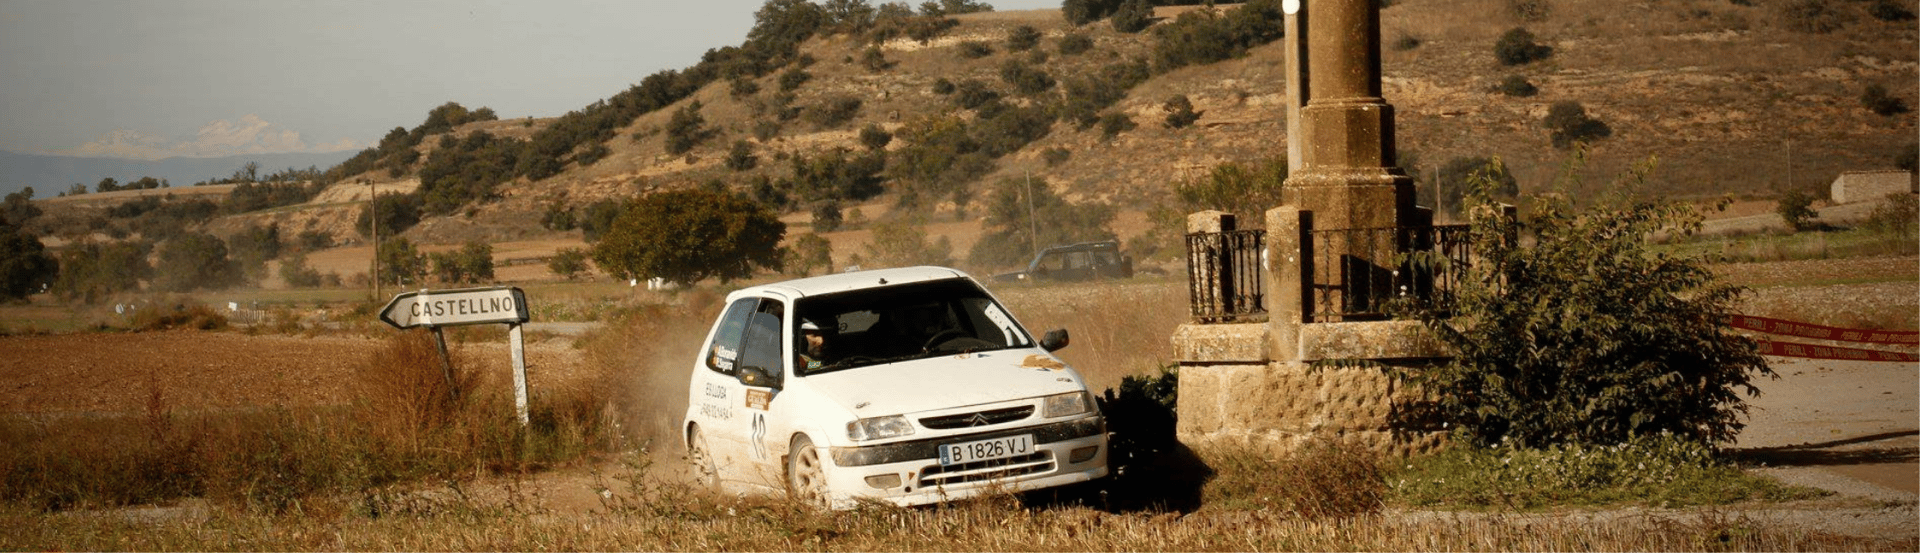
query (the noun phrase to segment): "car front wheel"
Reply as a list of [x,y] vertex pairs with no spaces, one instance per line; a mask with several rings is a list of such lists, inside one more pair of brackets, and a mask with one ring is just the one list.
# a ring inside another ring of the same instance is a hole
[[699,429],[696,425],[689,432],[689,448],[688,459],[695,484],[707,490],[716,490],[719,486],[719,481],[716,464],[712,456],[712,452]]
[[807,505],[819,507],[826,507],[827,489],[825,470],[818,450],[805,435],[795,438],[788,457],[787,468],[787,486],[790,497]]

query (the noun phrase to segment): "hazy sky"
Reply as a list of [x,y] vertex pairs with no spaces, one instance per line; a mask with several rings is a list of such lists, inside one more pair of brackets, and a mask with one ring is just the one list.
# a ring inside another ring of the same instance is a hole
[[[706,49],[742,43],[763,0],[597,1],[388,0],[382,1],[222,0],[135,1],[131,0],[0,0],[0,151],[122,157],[210,156],[256,152],[324,151],[367,147],[392,127],[419,125],[430,108],[448,101],[493,108],[502,118],[556,116],[614,94],[658,70],[690,67]],[[1057,8],[1059,0],[989,0],[998,10]]]

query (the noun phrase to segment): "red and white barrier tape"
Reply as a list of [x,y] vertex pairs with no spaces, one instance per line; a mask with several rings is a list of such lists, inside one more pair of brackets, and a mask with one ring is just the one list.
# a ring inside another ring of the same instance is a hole
[[1740,315],[1729,317],[1728,324],[1732,327],[1764,333],[1847,342],[1900,345],[1920,345],[1920,332],[1852,329],[1846,329],[1778,319]]
[[1760,355],[1817,359],[1904,362],[1920,362],[1920,354],[1829,346],[1823,346],[1764,340],[1758,340]]

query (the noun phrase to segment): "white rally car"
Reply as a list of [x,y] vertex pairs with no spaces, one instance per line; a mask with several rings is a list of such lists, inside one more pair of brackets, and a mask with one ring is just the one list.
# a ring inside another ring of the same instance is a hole
[[813,504],[847,509],[865,498],[906,506],[957,499],[992,491],[1022,491],[1091,480],[1108,474],[1106,425],[1081,375],[1051,354],[1068,342],[1064,329],[1036,341],[996,299],[967,274],[947,267],[915,267],[829,275],[758,286],[733,292],[693,365],[683,435],[694,469],[704,485],[732,492],[781,491]]

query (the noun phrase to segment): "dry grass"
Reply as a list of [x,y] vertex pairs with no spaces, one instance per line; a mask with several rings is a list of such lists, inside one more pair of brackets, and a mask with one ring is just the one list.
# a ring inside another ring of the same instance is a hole
[[1068,328],[1072,339],[1071,346],[1056,353],[1085,377],[1095,392],[1118,385],[1123,376],[1151,374],[1160,367],[1174,361],[1171,340],[1174,330],[1188,319],[1186,292],[1183,281],[1136,279],[1085,284],[1003,285],[992,288],[1031,333],[1040,334],[1055,328]]

